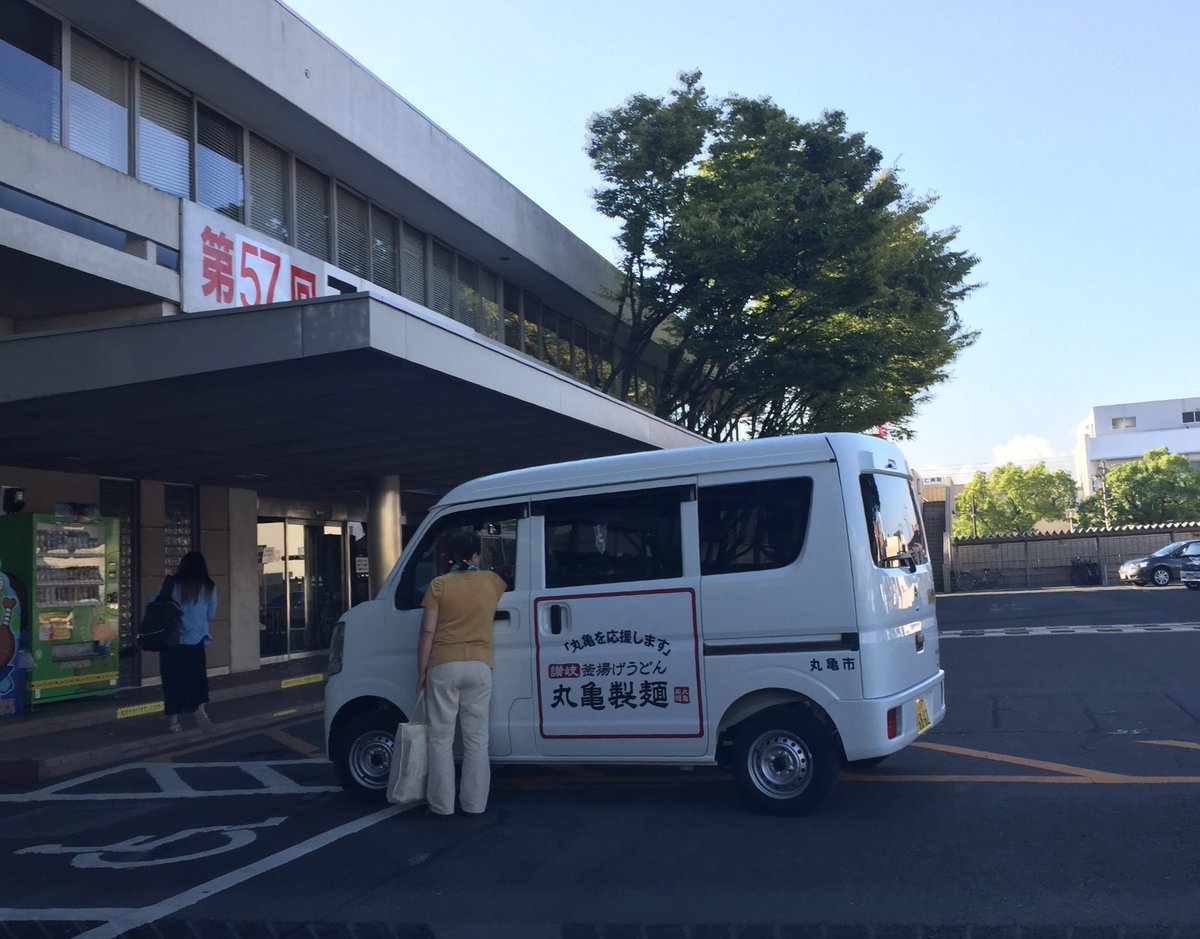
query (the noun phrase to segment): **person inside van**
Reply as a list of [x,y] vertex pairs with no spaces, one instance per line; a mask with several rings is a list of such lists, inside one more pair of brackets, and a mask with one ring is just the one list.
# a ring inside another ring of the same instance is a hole
[[453,741],[457,722],[463,743],[462,775],[458,802],[464,814],[478,816],[485,812],[490,788],[489,723],[493,658],[492,629],[498,602],[507,588],[504,580],[494,572],[478,570],[481,548],[479,534],[461,532],[451,537],[451,571],[433,579],[425,593],[417,660],[418,667],[417,696],[427,689],[428,753],[427,813],[443,819],[454,814],[455,780]]

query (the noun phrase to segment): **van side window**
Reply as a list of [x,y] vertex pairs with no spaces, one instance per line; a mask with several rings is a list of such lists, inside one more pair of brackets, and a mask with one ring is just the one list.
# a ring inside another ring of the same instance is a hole
[[398,609],[407,610],[419,608],[426,589],[433,578],[447,572],[450,566],[449,550],[452,537],[459,532],[479,534],[481,542],[480,570],[494,570],[504,579],[510,591],[514,589],[517,558],[517,520],[528,515],[527,506],[509,506],[455,513],[439,519],[422,537],[415,552],[409,558],[397,584],[395,604]]
[[792,478],[749,482],[700,488],[698,498],[699,532],[701,575],[710,575],[756,571],[783,567],[796,560],[803,545],[809,518],[813,485],[811,477]]
[[545,515],[546,587],[564,587],[682,577],[682,559],[680,505],[685,490],[675,488],[552,500],[535,505],[534,512]]
[[920,515],[908,477],[877,474],[864,474],[859,478],[864,506],[868,539],[875,564],[880,567],[891,568],[906,566],[910,563],[924,564],[928,558]]

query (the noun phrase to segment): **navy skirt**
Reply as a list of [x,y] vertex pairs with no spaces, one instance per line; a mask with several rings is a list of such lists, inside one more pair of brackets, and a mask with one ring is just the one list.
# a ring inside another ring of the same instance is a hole
[[160,652],[160,666],[165,714],[169,716],[194,712],[198,706],[209,701],[204,643],[194,645],[180,645]]

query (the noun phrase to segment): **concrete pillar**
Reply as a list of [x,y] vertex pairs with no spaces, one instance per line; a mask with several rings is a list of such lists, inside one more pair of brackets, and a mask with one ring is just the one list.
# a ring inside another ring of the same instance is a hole
[[369,560],[369,590],[372,597],[377,594],[402,551],[401,536],[401,508],[399,475],[373,477],[370,482],[367,529]]

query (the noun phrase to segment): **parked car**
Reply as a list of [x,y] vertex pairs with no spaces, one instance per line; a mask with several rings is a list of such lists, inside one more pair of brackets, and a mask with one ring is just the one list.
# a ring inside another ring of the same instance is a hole
[[1200,590],[1200,556],[1192,555],[1184,557],[1180,575],[1180,579],[1187,588],[1191,590]]
[[[1164,586],[1181,580],[1180,574],[1186,557],[1200,559],[1200,540],[1189,540],[1171,543],[1146,557],[1134,559],[1124,562],[1119,569],[1119,580],[1131,582],[1139,586],[1150,584],[1157,586]],[[1200,589],[1200,581],[1197,585],[1191,589]],[[1192,582],[1188,581],[1188,586],[1192,586]]]

